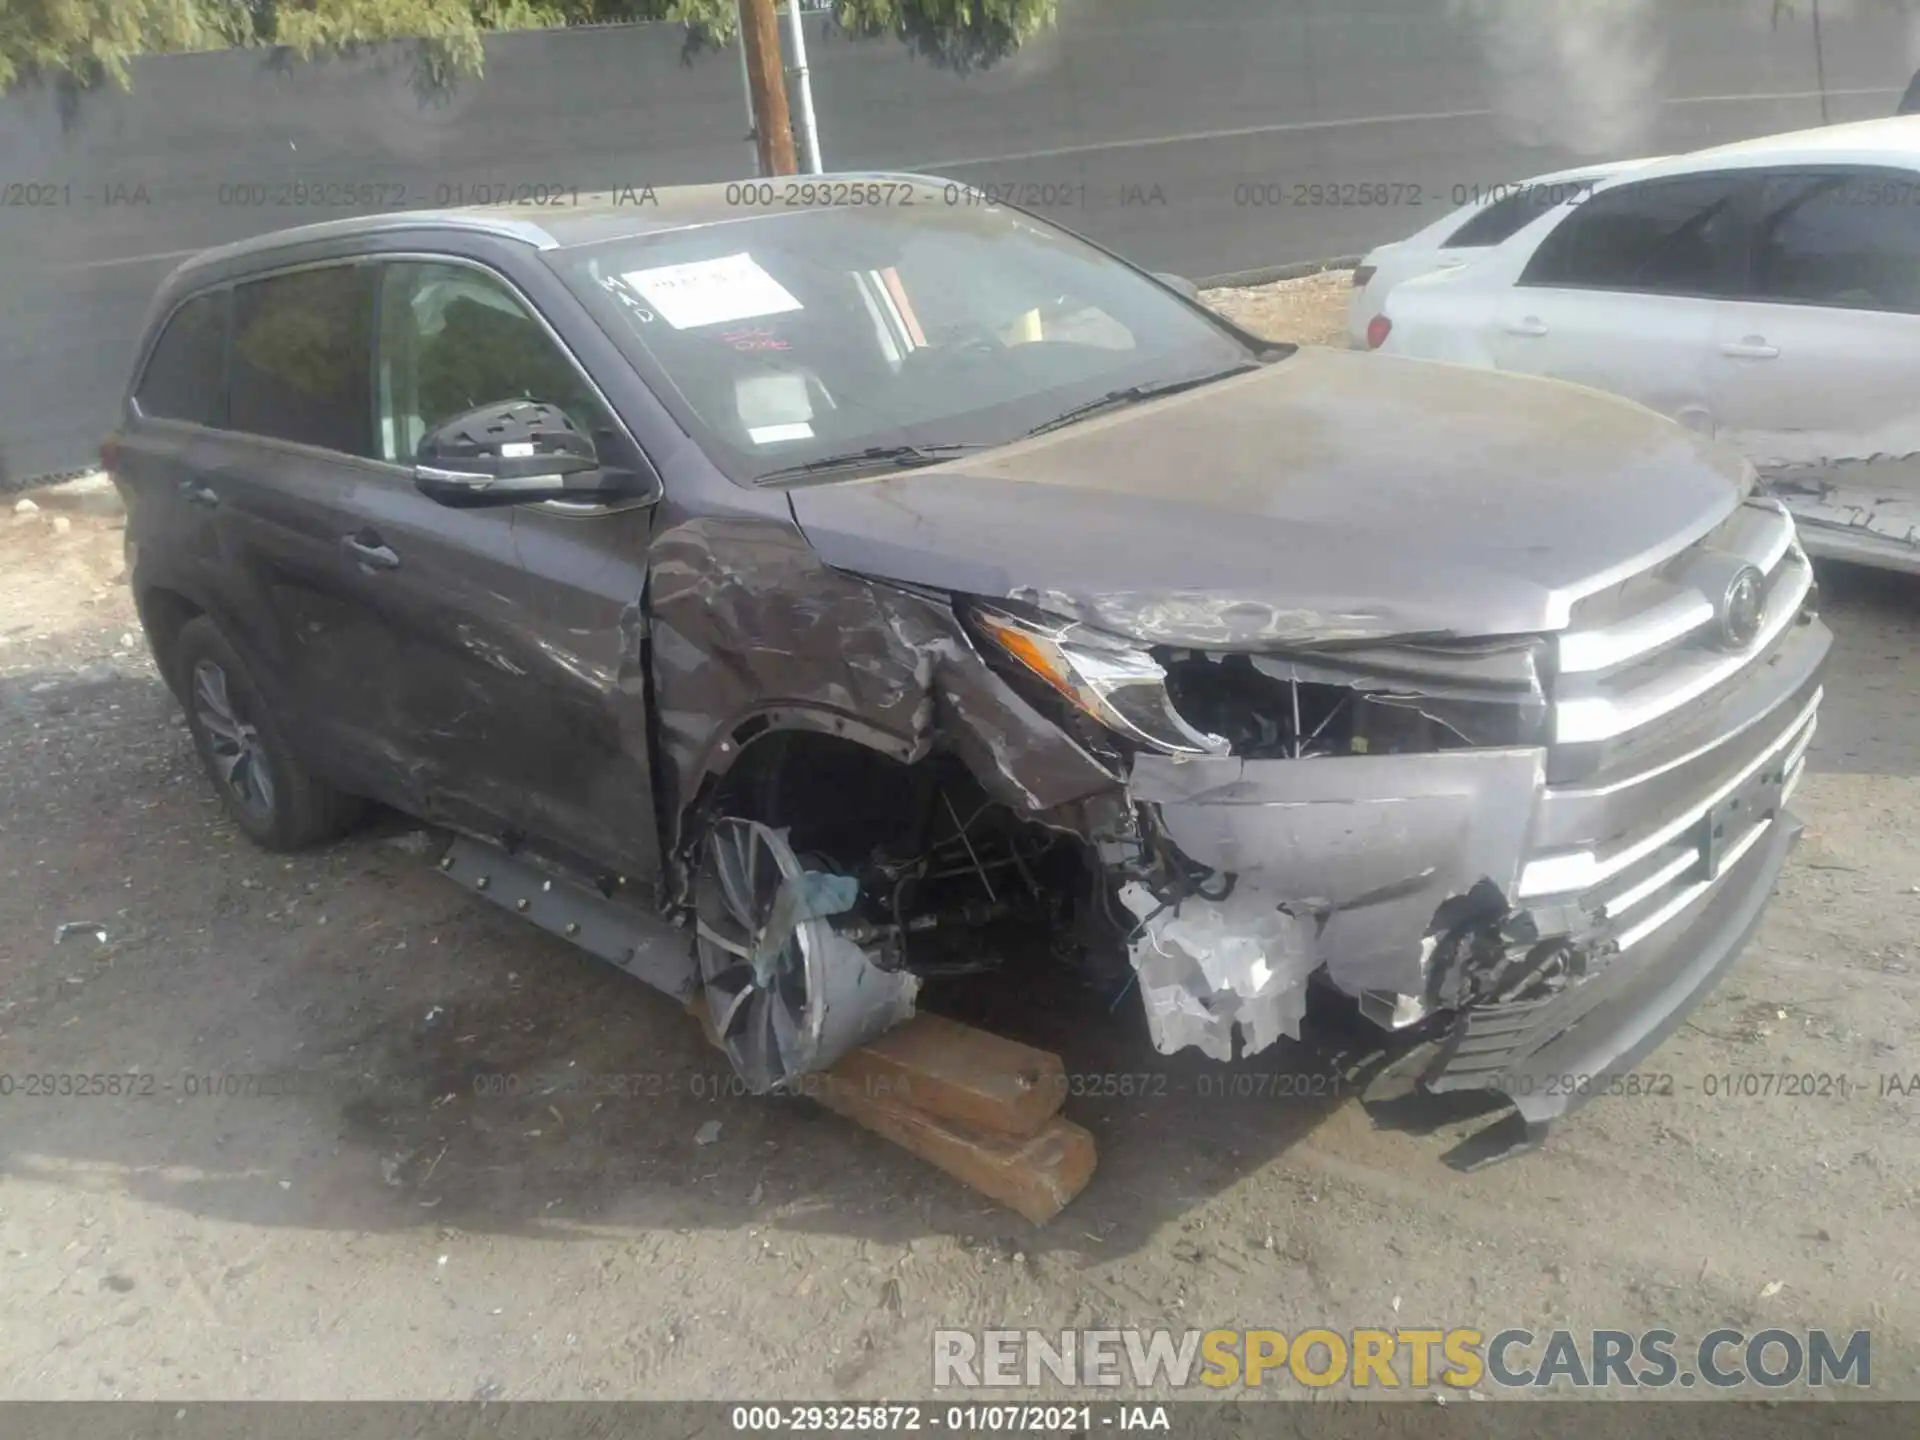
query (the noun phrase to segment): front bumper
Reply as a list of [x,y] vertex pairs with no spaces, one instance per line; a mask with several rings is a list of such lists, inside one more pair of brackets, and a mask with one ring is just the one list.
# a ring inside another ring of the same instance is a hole
[[[1507,1097],[1530,1127],[1544,1126],[1597,1096],[1628,1088],[1615,1082],[1633,1069],[1678,1026],[1732,964],[1755,929],[1802,827],[1784,810],[1771,819],[1760,839],[1653,941],[1623,953],[1587,981],[1548,998],[1469,1009],[1458,1018],[1424,1084],[1433,1092],[1484,1090]],[[1649,1075],[1641,1088],[1652,1094],[1672,1088]]]
[[[1436,1039],[1420,1077],[1430,1091],[1488,1091],[1511,1101],[1533,1139],[1544,1125],[1615,1085],[1669,1033],[1730,965],[1755,927],[1801,827],[1787,808],[1814,733],[1831,634],[1808,613],[1793,621],[1755,662],[1621,747],[1550,747],[1286,761],[1136,759],[1130,788],[1162,835],[1191,860],[1263,898],[1277,896],[1293,923],[1285,956],[1239,967],[1239,976],[1298,978],[1314,967],[1389,1028],[1422,1024]],[[1180,1031],[1159,1017],[1177,1009],[1167,993],[1167,923],[1150,920],[1135,950],[1156,1042],[1164,1052],[1195,1042],[1193,1026],[1245,1016],[1298,1018],[1298,1003],[1248,1005],[1249,991],[1197,995]],[[1459,987],[1449,970],[1486,961],[1489,948],[1524,981],[1534,956],[1557,955],[1549,983]],[[1478,925],[1494,942],[1471,952],[1449,944],[1463,925]],[[1244,1055],[1271,1039],[1272,1024],[1241,1025]],[[1185,971],[1217,984],[1222,968],[1203,953]],[[1202,1047],[1226,1060],[1218,1024]]]

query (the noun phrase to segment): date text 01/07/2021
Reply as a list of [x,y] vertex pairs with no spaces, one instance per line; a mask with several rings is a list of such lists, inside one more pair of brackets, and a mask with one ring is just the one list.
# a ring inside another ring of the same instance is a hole
[[853,1404],[776,1404],[732,1406],[730,1417],[732,1430],[748,1434],[946,1431],[955,1433],[1064,1434],[1086,1435],[1099,1430],[1132,1431],[1170,1431],[1172,1427],[1165,1405],[962,1404],[946,1406],[882,1403]]

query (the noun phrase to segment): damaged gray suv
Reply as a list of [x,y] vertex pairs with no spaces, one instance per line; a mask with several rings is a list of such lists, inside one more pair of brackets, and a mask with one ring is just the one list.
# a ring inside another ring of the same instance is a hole
[[[579,207],[391,214],[304,227],[197,256],[162,288],[107,461],[129,505],[130,573],[150,644],[233,820],[263,845],[292,848],[339,833],[371,798],[453,831],[443,868],[514,910],[682,998],[701,996],[735,1066],[755,1091],[783,1088],[911,1013],[919,980],[1042,951],[1142,1000],[1154,1045],[1232,1062],[1297,1032],[1316,987],[1405,1039],[1409,1083],[1510,1097],[1526,1139],[1649,1051],[1727,967],[1756,923],[1799,828],[1785,808],[1813,734],[1828,638],[1793,524],[1740,460],[1632,404],[1558,383],[1257,340],[1201,306],[1191,292],[1019,210],[920,176],[852,176],[591,197]],[[661,914],[686,922],[691,942],[662,942]]]

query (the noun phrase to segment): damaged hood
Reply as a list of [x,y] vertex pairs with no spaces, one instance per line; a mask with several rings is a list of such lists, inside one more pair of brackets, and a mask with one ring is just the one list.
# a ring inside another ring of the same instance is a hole
[[1245,649],[1418,634],[1480,636],[1562,629],[1575,601],[1669,557],[1723,520],[1749,486],[1751,470],[1733,454],[1635,404],[1573,385],[1390,357],[1307,347],[1288,359],[1216,385],[1109,413],[1032,440],[915,471],[793,489],[795,520],[827,564],[871,576],[1035,605],[1146,643]]

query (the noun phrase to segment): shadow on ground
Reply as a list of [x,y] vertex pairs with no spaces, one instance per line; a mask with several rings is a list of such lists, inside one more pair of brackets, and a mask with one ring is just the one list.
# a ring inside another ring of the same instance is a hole
[[[287,858],[257,852],[230,828],[198,774],[184,732],[154,679],[26,675],[0,683],[0,779],[11,836],[33,860],[0,880],[0,918],[13,938],[0,1026],[17,1075],[0,1139],[0,1171],[139,1198],[245,1224],[363,1230],[418,1226],[562,1237],[585,1228],[773,1225],[894,1240],[941,1233],[1126,1251],[1206,1197],[1272,1164],[1354,1095],[1352,1039],[1336,1023],[1319,1046],[1285,1044],[1240,1067],[1152,1051],[1135,995],[1097,993],[1044,960],[929,989],[930,1006],[1061,1053],[1071,1074],[1065,1112],[1096,1134],[1102,1162],[1090,1190],[1040,1235],[956,1182],[806,1100],[749,1097],[672,1000],[457,890],[432,869],[397,816],[327,851]],[[109,938],[78,932],[55,944],[58,925],[99,921]],[[718,1139],[697,1143],[706,1122],[719,1121]],[[663,926],[660,944],[687,943]]]

